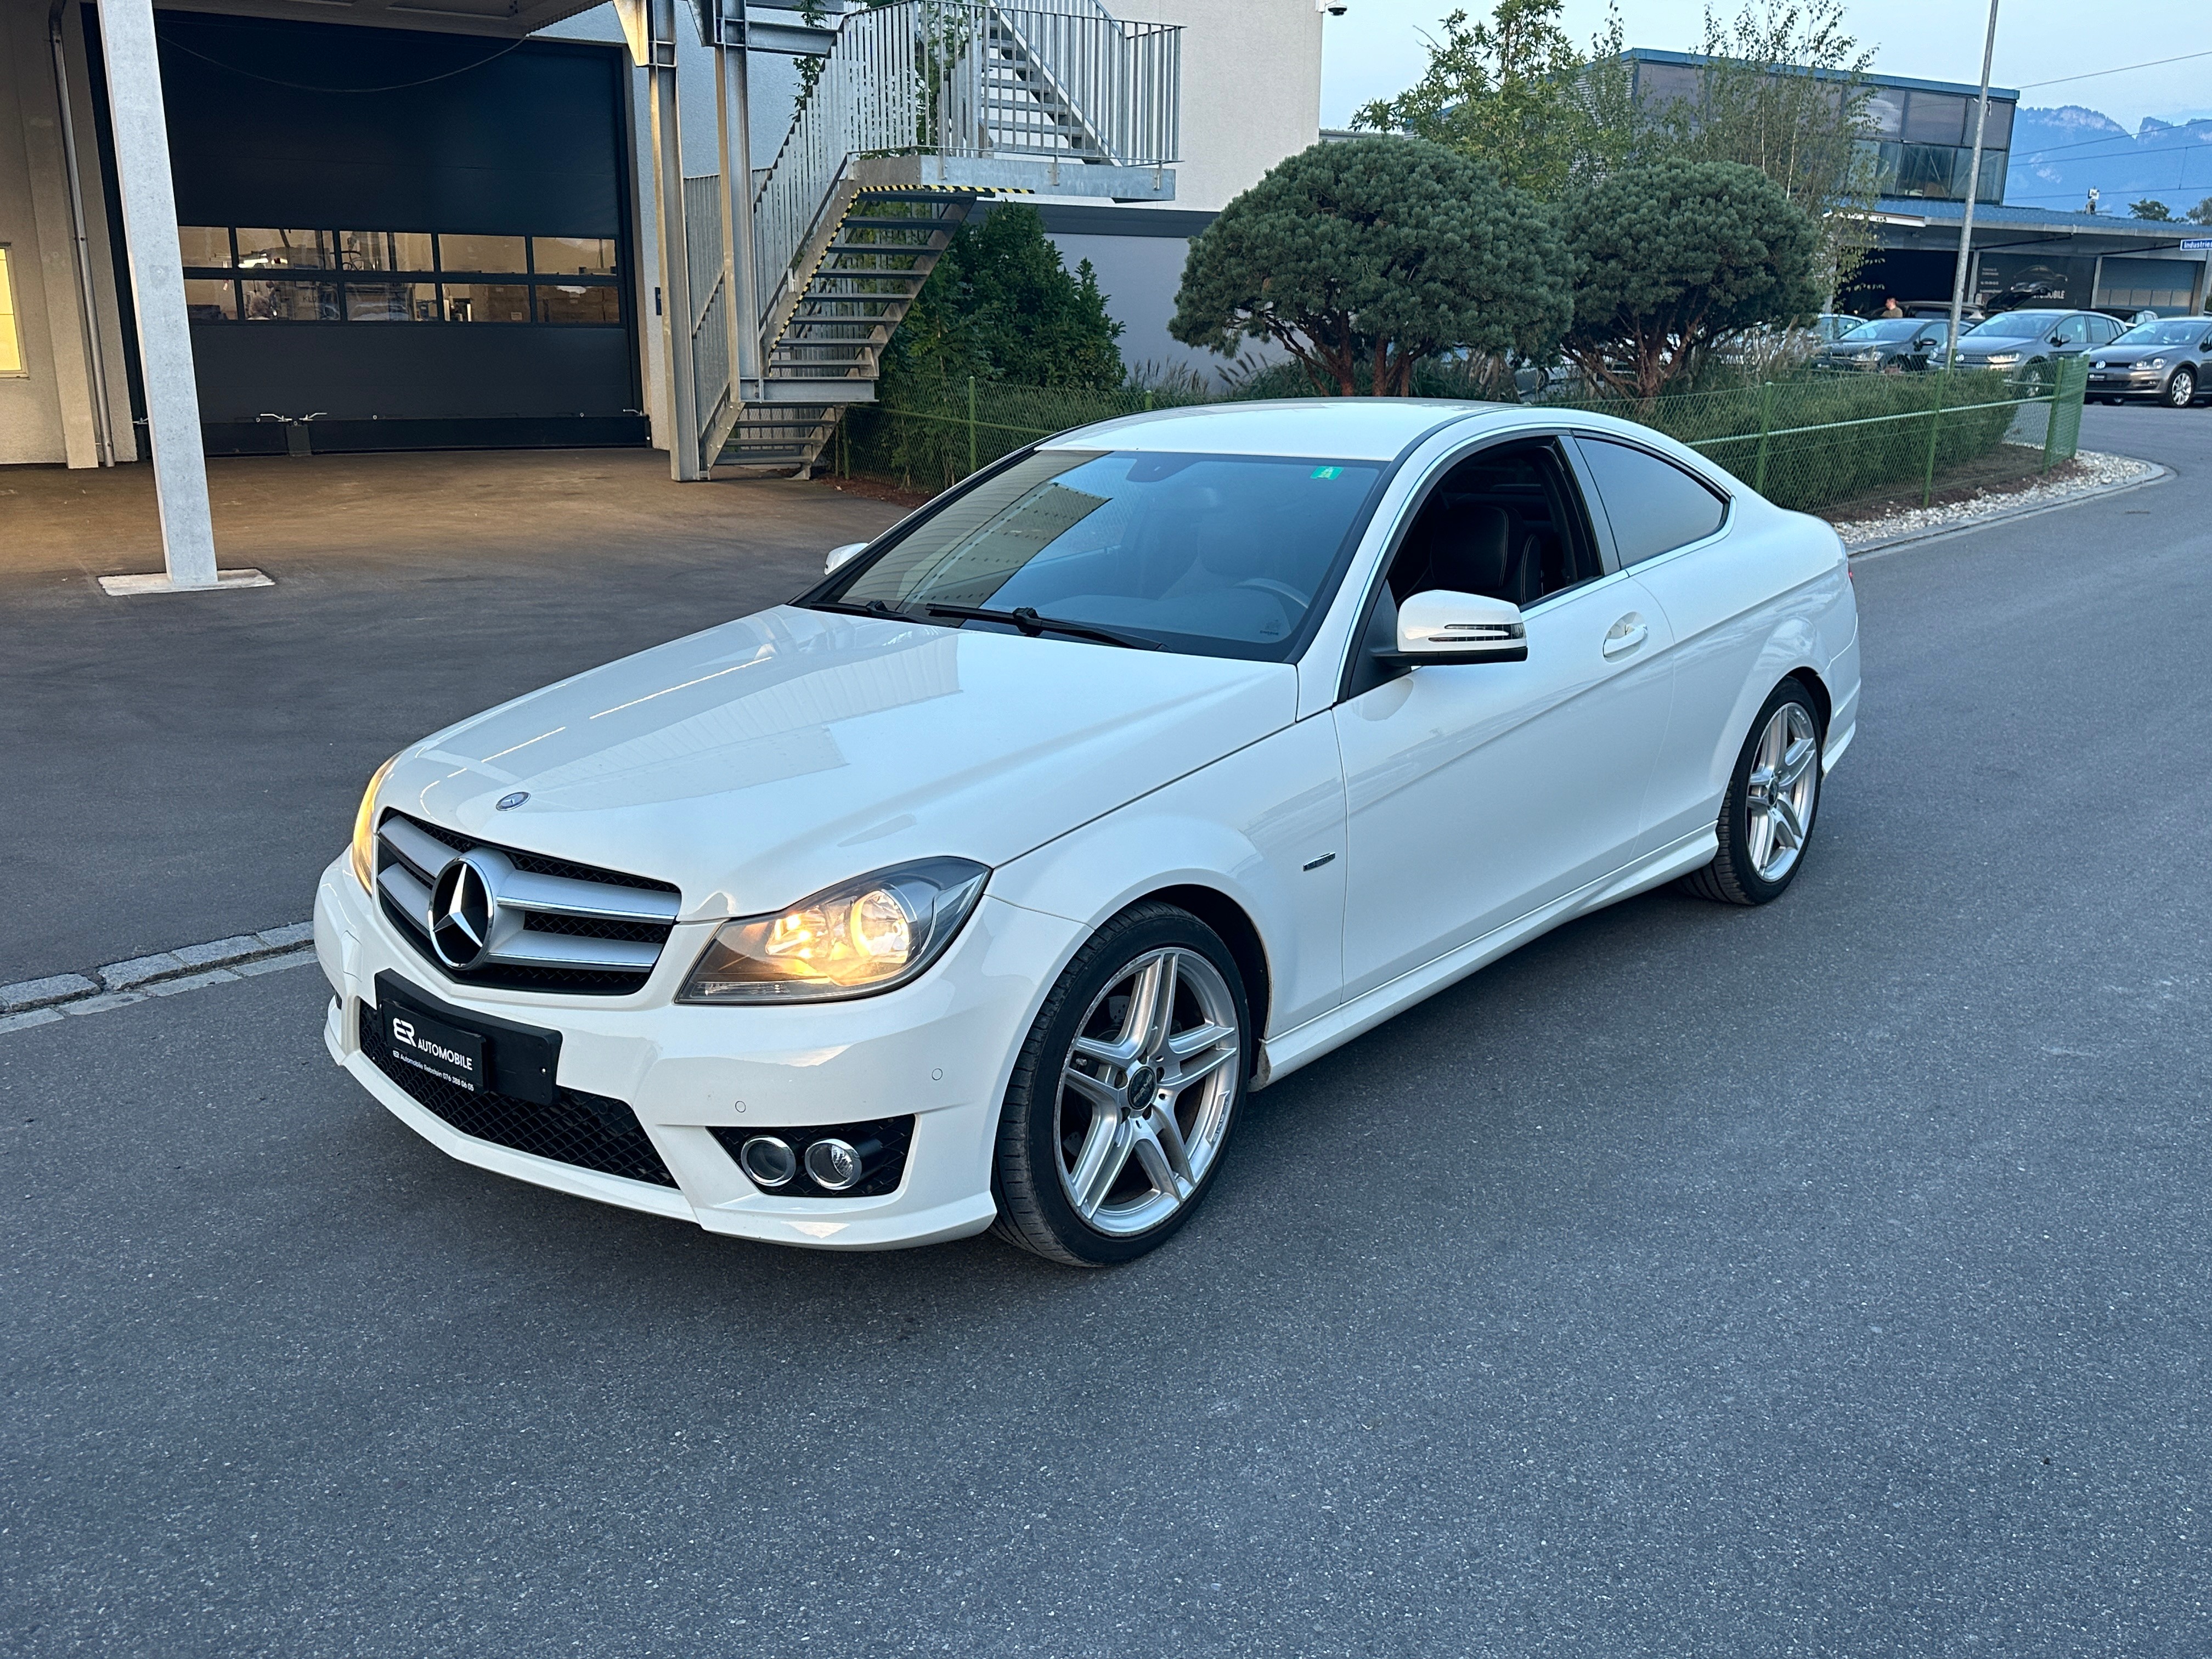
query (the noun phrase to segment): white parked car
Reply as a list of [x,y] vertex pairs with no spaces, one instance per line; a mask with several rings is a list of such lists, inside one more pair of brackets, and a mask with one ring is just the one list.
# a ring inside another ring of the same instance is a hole
[[1692,452],[1629,422],[1542,409],[1358,399],[1199,407],[1105,422],[1006,459],[854,550],[805,596],[552,685],[422,740],[378,771],[315,907],[331,1054],[400,1120],[458,1158],[562,1191],[784,1244],[872,1248],[943,1241],[987,1229],[1062,1262],[1109,1264],[1152,1249],[1184,1221],[1219,1171],[1245,1097],[1564,921],[1671,880],[1736,904],[1776,898],[1800,871],[1826,772],[1852,740],[1859,688],[1856,611],[1842,545],[1825,524],[1772,506]]

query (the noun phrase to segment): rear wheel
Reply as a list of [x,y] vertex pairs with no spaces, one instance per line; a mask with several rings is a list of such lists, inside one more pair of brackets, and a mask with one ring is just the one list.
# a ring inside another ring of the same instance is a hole
[[1115,918],[1076,955],[1048,998],[1018,1059],[1001,1115],[993,1182],[1000,1214],[993,1230],[1010,1243],[1070,1266],[1105,1266],[1131,1260],[1160,1245],[1181,1226],[1210,1187],[1244,1093],[1251,1030],[1247,996],[1233,958],[1218,935],[1196,917],[1172,905],[1146,902]]
[[2163,399],[2169,407],[2186,409],[2194,402],[2197,391],[2196,374],[2192,368],[2185,366],[2176,369],[2167,382]]
[[1743,905],[1765,904],[1781,896],[1800,869],[1817,811],[1821,780],[1820,720],[1809,690],[1794,678],[1777,687],[1755,720],[1734,771],[1717,826],[1718,847],[1712,862],[1680,880],[1682,889],[1711,901]]

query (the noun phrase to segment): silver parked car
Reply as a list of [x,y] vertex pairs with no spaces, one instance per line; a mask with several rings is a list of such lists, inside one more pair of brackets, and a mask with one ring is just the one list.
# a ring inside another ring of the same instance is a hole
[[2185,408],[2212,390],[2212,318],[2196,316],[2153,319],[2138,325],[2092,355],[2087,386],[2088,400],[2117,404],[2130,400],[2156,401],[2174,408]]

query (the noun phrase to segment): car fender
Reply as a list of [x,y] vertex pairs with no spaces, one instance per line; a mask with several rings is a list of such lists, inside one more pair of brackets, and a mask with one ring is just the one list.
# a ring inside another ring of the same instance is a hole
[[1797,611],[1781,617],[1761,647],[1750,676],[1744,682],[1708,760],[1707,787],[1716,799],[1728,788],[1735,767],[1760,708],[1783,679],[1801,672],[1810,672],[1833,697],[1835,690],[1828,684],[1826,669],[1831,655],[1822,650],[1814,619]]
[[1267,1027],[1282,1030],[1330,1006],[1340,986],[1345,812],[1341,767],[1331,721],[1324,715],[1299,723],[1073,830],[995,871],[989,890],[1006,901],[1079,923],[1091,933],[1132,903],[1162,889],[1191,886],[1207,888],[1237,907],[1254,929],[1267,977]]

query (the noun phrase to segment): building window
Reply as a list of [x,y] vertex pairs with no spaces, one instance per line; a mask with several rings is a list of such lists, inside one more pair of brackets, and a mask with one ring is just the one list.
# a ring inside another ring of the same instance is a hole
[[25,377],[27,373],[24,362],[15,302],[10,246],[0,243],[0,377]]
[[624,313],[616,239],[438,232],[179,227],[189,317],[194,324],[269,323],[485,323],[621,326]]

